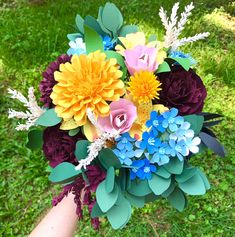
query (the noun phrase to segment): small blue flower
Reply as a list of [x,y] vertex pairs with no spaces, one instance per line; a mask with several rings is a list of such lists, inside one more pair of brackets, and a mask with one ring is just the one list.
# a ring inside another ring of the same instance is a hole
[[[174,51],[169,54],[170,57],[179,58],[188,58],[190,61],[190,65],[193,65],[197,63],[195,59],[191,57],[191,56],[190,54],[186,54],[180,51]],[[179,63],[174,63],[177,64]]]
[[158,148],[158,149],[154,154],[151,160],[151,163],[156,163],[160,166],[168,163],[169,161],[169,154],[167,154],[168,144],[166,142],[162,142],[164,143],[161,143],[159,147]]
[[125,149],[123,150],[114,149],[113,151],[114,153],[119,159],[122,165],[123,164],[130,166],[132,163],[131,157],[132,159],[135,156],[134,151],[126,151]]
[[145,159],[133,161],[132,166],[135,167],[131,169],[130,176],[131,180],[135,179],[137,177],[142,180],[147,179],[149,179],[148,180],[152,178],[152,172],[154,172],[156,171],[156,167],[154,165],[150,164],[149,160],[145,158]]
[[194,136],[194,131],[189,127],[191,126],[189,122],[183,122],[177,130],[173,133],[169,135],[170,140],[171,139],[181,141],[179,140],[184,140],[189,138],[193,138]]
[[188,155],[189,153],[187,149],[185,140],[176,141],[172,139],[169,142],[169,148],[168,146],[166,150],[166,154],[167,154],[173,157],[177,156],[180,161],[183,161],[183,157]]
[[165,118],[161,115],[157,115],[159,114],[155,111],[152,111],[150,115],[150,121],[149,119],[146,123],[146,125],[149,129],[151,126],[151,131],[153,131],[154,135],[157,136],[159,131],[160,132],[162,133],[165,132],[165,128],[163,128],[162,123],[164,119]]
[[159,138],[155,138],[157,137],[152,133],[154,132],[144,132],[142,135],[142,140],[139,145],[140,147],[140,149],[144,150],[146,149],[149,154],[152,154],[157,151],[157,148],[161,142]]
[[121,135],[121,136],[115,139],[115,141],[119,142],[117,144],[117,148],[120,150],[127,149],[125,150],[129,151],[133,150],[133,147],[132,142],[135,142],[136,140],[130,136],[128,132]]
[[69,44],[70,48],[67,52],[67,53],[70,57],[70,55],[76,55],[74,54],[78,55],[85,54],[86,52],[86,50],[85,43],[84,43],[82,38],[78,38],[74,41],[70,41]]
[[179,111],[175,108],[173,108],[168,111],[164,112],[162,115],[164,119],[162,122],[162,127],[166,129],[166,127],[167,129],[168,127],[171,132],[175,132],[178,128],[178,125],[181,125],[184,121],[183,117],[181,116],[177,116],[178,112]]
[[116,45],[116,41],[112,40],[112,38],[107,35],[103,37],[103,40],[104,50],[110,50],[114,49],[115,45]]

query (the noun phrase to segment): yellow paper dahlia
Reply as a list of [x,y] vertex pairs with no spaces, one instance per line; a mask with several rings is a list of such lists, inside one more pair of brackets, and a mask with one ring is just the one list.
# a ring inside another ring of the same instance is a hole
[[160,86],[161,84],[157,79],[153,72],[146,71],[141,71],[134,74],[134,75],[130,77],[130,82],[128,83],[129,87],[127,88],[131,95],[134,101],[140,103],[147,103],[152,100],[156,98],[157,99],[159,95],[158,91],[162,90],[161,89]]
[[116,59],[112,59],[106,60],[106,54],[97,51],[88,55],[74,55],[71,60],[71,63],[60,64],[60,73],[58,70],[54,75],[55,79],[58,83],[53,87],[53,91],[51,97],[55,106],[55,110],[59,117],[62,117],[66,121],[74,119],[78,126],[81,126],[85,124],[87,118],[86,111],[89,107],[97,116],[108,116],[110,108],[107,101],[116,101],[125,93],[124,84],[121,80],[122,73],[118,68]]

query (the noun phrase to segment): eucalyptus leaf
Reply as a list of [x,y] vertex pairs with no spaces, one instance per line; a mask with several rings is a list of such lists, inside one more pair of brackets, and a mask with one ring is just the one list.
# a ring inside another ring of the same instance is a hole
[[75,170],[75,166],[73,164],[66,162],[62,162],[64,163],[61,163],[54,168],[49,176],[49,180],[54,183],[67,183],[74,179],[79,175],[81,174],[81,170]]
[[75,20],[76,24],[77,27],[80,33],[84,34],[84,19],[79,15],[77,15]]
[[85,19],[84,24],[95,30],[99,35],[103,36],[107,35],[106,34],[102,29],[100,26],[100,25],[97,20],[93,17],[89,15],[85,17]]
[[198,135],[199,133],[202,129],[204,120],[204,117],[199,115],[186,115],[188,116],[184,116],[184,120],[190,123],[191,124],[190,129],[192,129],[194,131],[195,135]]
[[115,178],[115,171],[113,167],[111,165],[107,171],[105,182],[105,187],[107,192],[110,193],[112,192],[114,188]]
[[35,125],[40,125],[48,127],[57,125],[59,123],[62,121],[62,118],[59,118],[56,113],[54,108],[47,110],[36,120]]
[[91,143],[87,140],[79,140],[76,144],[75,152],[74,153],[78,161],[79,161],[86,158],[88,155],[88,147],[90,144]]
[[105,28],[106,28],[113,33],[113,36],[115,36],[117,32],[121,27],[123,23],[123,19],[122,15],[120,11],[115,5],[115,4],[107,2],[104,7],[103,9],[102,16],[102,22]]
[[134,25],[125,25],[127,26],[123,26],[120,31],[119,36],[124,37],[126,37],[127,34],[134,33],[138,32],[138,26]]
[[184,209],[186,205],[186,198],[184,194],[180,189],[176,187],[172,193],[167,197],[169,198],[167,198],[171,205],[179,211],[182,212]]
[[156,169],[158,170],[155,172],[157,175],[167,179],[170,178],[171,174],[162,166],[160,166]]
[[181,174],[183,170],[184,165],[184,161],[180,161],[177,157],[172,157],[171,159],[170,157],[170,162],[167,164],[163,166],[169,173],[174,174]]
[[153,174],[152,173],[152,178],[149,180],[148,181],[149,186],[155,195],[160,195],[169,188],[169,187],[171,183],[171,179],[169,178],[170,179],[165,179],[157,175]]
[[119,193],[119,189],[116,183],[114,184],[114,188],[112,192],[107,192],[106,189],[105,180],[102,182],[101,182],[97,188],[96,193],[96,199],[99,206],[102,211],[102,212],[106,212],[112,208],[117,201]]
[[77,128],[73,129],[68,132],[69,136],[75,136],[79,133],[80,129],[81,128]]
[[193,167],[188,167],[187,169],[186,167],[180,175],[176,175],[175,178],[176,181],[180,183],[184,182],[191,178],[193,176],[194,176],[197,171],[197,168]]
[[98,202],[96,202],[93,207],[92,210],[91,214],[91,218],[95,218],[100,217],[105,215],[105,213],[103,213],[98,204],[96,203]]
[[132,212],[131,206],[127,199],[122,196],[124,195],[120,195],[117,204],[114,205],[106,214],[109,221],[113,229],[117,229],[122,228],[127,224],[131,216],[131,210]]
[[112,166],[113,167],[117,169],[120,169],[121,168],[121,164],[119,160],[112,150],[108,148],[105,148],[101,150],[99,154],[98,158],[102,165],[106,170],[110,167]]
[[176,185],[175,181],[172,181],[171,184],[168,189],[161,194],[163,198],[164,197],[167,198],[174,190],[176,186]]
[[190,195],[201,195],[205,194],[206,190],[204,182],[202,178],[199,173],[197,173],[185,182],[181,183],[179,183],[179,188],[186,193]]
[[139,208],[140,208],[144,207],[145,201],[145,197],[135,196],[129,193],[126,193],[125,196],[132,206]]
[[145,196],[151,193],[152,193],[152,191],[149,186],[147,180],[138,180],[136,179],[131,181],[131,185],[129,189],[126,190],[131,194],[135,195],[136,196]]

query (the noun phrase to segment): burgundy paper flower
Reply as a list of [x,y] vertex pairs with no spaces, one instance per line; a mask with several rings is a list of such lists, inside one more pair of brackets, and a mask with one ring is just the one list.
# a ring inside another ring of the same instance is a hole
[[44,103],[44,107],[49,108],[53,107],[52,101],[50,97],[52,90],[52,89],[57,82],[55,81],[54,76],[54,72],[59,70],[60,64],[67,63],[65,62],[70,62],[71,57],[67,55],[62,55],[58,57],[57,60],[51,63],[50,64],[47,68],[45,72],[43,72],[42,77],[43,75],[43,79],[40,83],[39,87],[41,94],[40,102],[41,101]]
[[67,132],[59,129],[59,126],[52,126],[54,127],[49,127],[45,129],[43,136],[43,142],[44,140],[43,149],[44,153],[46,157],[49,161],[50,167],[54,167],[63,162],[69,162],[74,164],[78,164],[76,158],[74,154],[76,142],[81,139],[84,139],[84,136],[80,133],[75,136],[69,136]]
[[169,108],[176,107],[179,111],[179,115],[184,115],[200,113],[202,111],[205,99],[207,94],[206,89],[200,77],[191,69],[189,71],[185,71],[183,68],[175,66],[177,67],[171,71],[173,72],[165,73],[159,73],[158,78],[162,84],[161,86],[162,90],[160,92],[160,99],[153,102],[155,103],[159,103],[164,105]]

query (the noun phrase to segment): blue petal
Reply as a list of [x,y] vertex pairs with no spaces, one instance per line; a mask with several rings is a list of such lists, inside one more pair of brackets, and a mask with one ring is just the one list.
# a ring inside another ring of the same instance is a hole
[[175,119],[175,123],[178,124],[183,124],[184,120],[185,119],[181,116],[177,116]]
[[156,111],[152,111],[150,115],[150,119],[153,120],[157,118],[158,114]]
[[169,127],[170,131],[174,132],[177,131],[178,127],[176,124],[170,124]]
[[152,121],[150,120],[149,119],[146,123],[146,125],[148,128],[152,126]]
[[132,160],[128,158],[127,157],[124,161],[125,164],[130,166],[132,164]]
[[157,166],[151,165],[150,166],[150,170],[151,172],[155,172],[157,170],[156,167]]
[[178,113],[178,109],[174,108],[173,107],[170,111],[171,115],[171,117],[176,117]]
[[162,127],[165,128],[169,127],[168,126],[168,120],[164,120],[162,123]]

